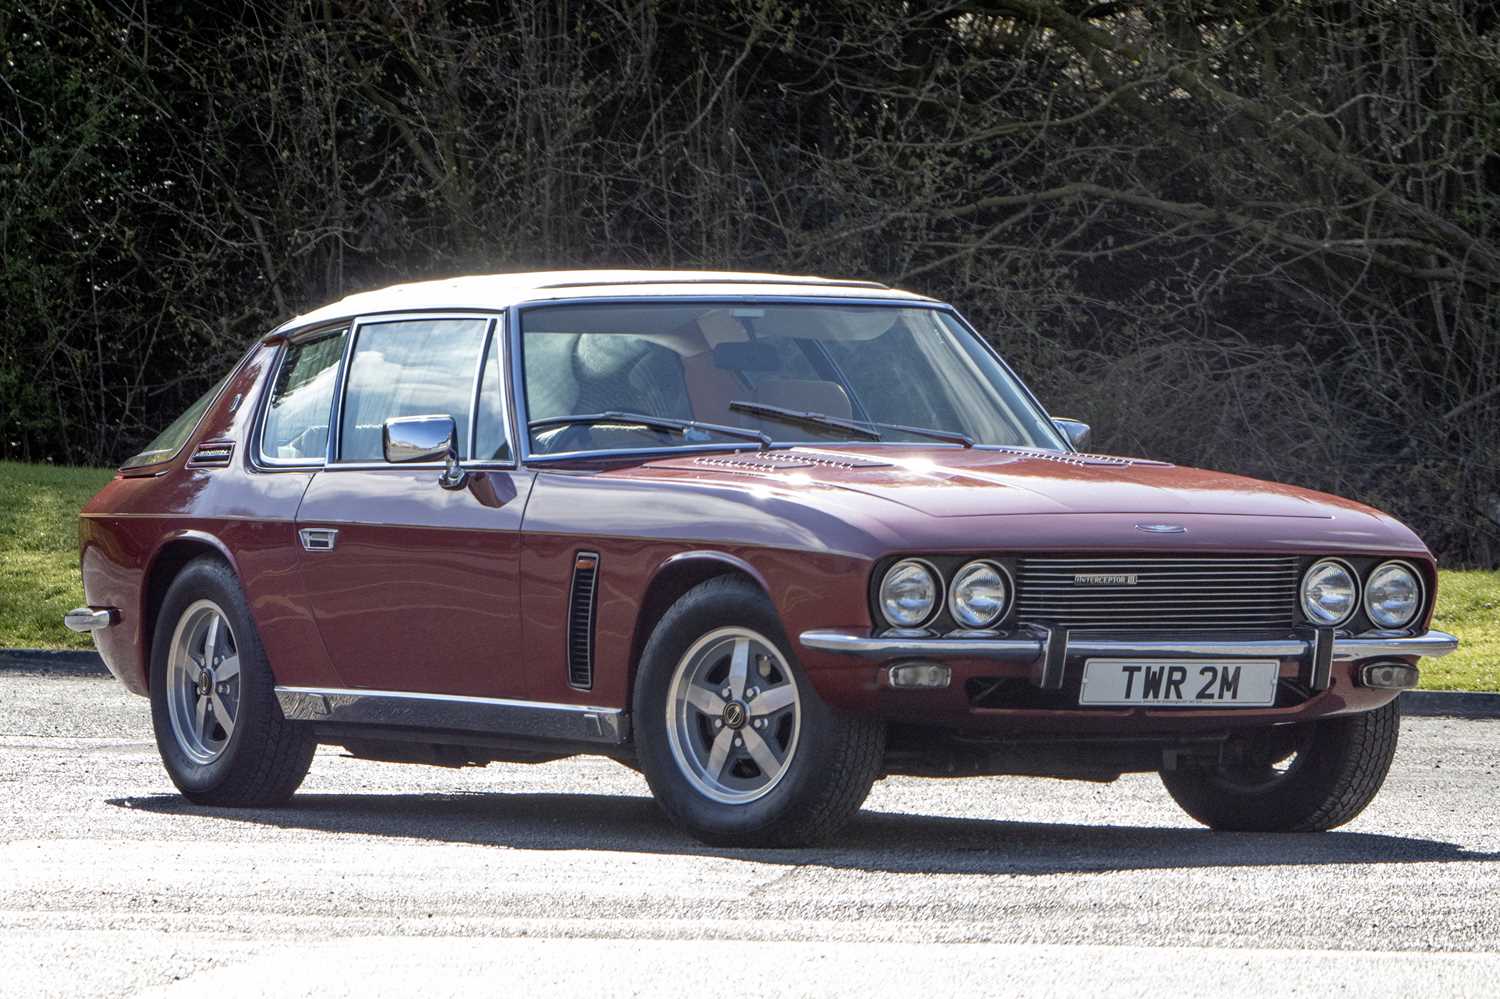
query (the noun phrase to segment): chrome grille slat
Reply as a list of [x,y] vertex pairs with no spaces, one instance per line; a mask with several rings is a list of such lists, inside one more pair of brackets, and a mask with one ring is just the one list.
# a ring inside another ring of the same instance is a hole
[[[1017,566],[1017,617],[1020,622],[1079,628],[1103,627],[1116,629],[1182,627],[1289,628],[1294,622],[1300,562],[1297,557],[1264,556],[1116,557],[1040,556],[1020,559]],[[1134,583],[1075,583],[1074,576],[1134,576]]]

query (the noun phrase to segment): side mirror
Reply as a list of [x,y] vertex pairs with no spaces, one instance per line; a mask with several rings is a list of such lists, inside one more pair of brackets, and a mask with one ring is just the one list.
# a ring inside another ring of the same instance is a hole
[[1088,424],[1074,419],[1058,417],[1052,419],[1053,423],[1075,449],[1081,449],[1089,438],[1091,429]]
[[460,489],[466,484],[468,472],[459,463],[456,426],[450,415],[424,415],[419,416],[390,418],[384,422],[382,430],[383,453],[386,461],[395,464],[446,460],[446,467],[438,482],[445,489]]

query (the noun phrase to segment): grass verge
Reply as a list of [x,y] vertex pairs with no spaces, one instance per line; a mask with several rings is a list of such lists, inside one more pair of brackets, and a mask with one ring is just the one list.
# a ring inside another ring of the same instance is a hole
[[[0,647],[59,648],[90,648],[90,638],[67,631],[61,624],[63,614],[83,601],[78,561],[77,514],[82,505],[113,476],[110,470],[65,468],[0,462]],[[1462,644],[1458,653],[1423,662],[1423,688],[1443,690],[1500,690],[1500,571],[1443,571],[1434,626],[1459,636]]]
[[60,623],[66,611],[83,603],[79,561],[77,515],[83,504],[112,477],[113,471],[0,462],[0,647],[59,648],[92,648],[90,637],[70,632]]

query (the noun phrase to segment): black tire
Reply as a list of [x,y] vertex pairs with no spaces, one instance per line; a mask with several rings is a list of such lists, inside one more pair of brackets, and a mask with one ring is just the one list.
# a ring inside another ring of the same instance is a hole
[[[743,847],[788,847],[809,845],[831,839],[861,806],[882,769],[886,727],[881,719],[850,716],[833,710],[820,699],[794,657],[773,605],[757,586],[739,577],[725,576],[705,581],[680,598],[657,623],[642,654],[633,695],[633,718],[637,759],[659,806],[674,823],[709,845]],[[800,733],[783,777],[762,797],[746,803],[723,803],[700,793],[673,755],[668,732],[668,702],[677,667],[694,643],[724,627],[748,628],[772,641],[788,666],[799,697]]]
[[[151,658],[150,691],[153,725],[161,758],[171,780],[186,798],[198,804],[247,807],[279,805],[291,798],[308,771],[317,745],[305,728],[286,721],[274,694],[274,680],[242,591],[232,570],[218,558],[202,557],[187,564],[168,588],[155,624]],[[207,762],[195,761],[174,727],[169,706],[168,666],[175,632],[191,608],[201,607],[208,600],[221,612],[232,634],[239,665],[237,704],[233,727],[217,758]]]
[[1259,763],[1232,767],[1204,764],[1162,770],[1161,779],[1174,800],[1194,819],[1218,831],[1299,832],[1326,831],[1351,821],[1371,802],[1384,782],[1397,747],[1400,717],[1397,700],[1374,711],[1297,726],[1269,756],[1278,756],[1286,748],[1295,748],[1297,754],[1284,774],[1268,778],[1264,757]]

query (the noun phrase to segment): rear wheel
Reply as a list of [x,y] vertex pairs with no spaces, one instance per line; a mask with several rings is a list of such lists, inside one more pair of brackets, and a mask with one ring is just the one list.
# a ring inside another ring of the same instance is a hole
[[200,558],[188,564],[173,582],[164,599],[154,632],[150,686],[153,726],[163,763],[174,784],[189,799],[202,804],[254,806],[283,803],[296,789],[309,769],[316,745],[304,729],[286,721],[274,696],[274,682],[239,584],[229,567],[215,558]]
[[740,846],[796,846],[824,840],[834,835],[859,808],[881,769],[885,728],[879,720],[842,715],[823,703],[793,660],[774,608],[757,586],[735,577],[720,577],[697,586],[673,605],[654,630],[641,659],[633,702],[637,755],[656,799],[669,818],[707,843]]
[[1264,730],[1225,746],[1225,754],[1217,762],[1184,763],[1176,769],[1164,769],[1160,776],[1169,793],[1189,815],[1213,829],[1239,831],[1325,831],[1354,819],[1373,799],[1383,783],[1398,744],[1399,706],[1395,700],[1380,709],[1353,716]]

